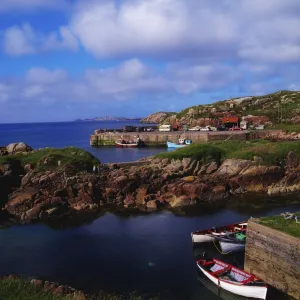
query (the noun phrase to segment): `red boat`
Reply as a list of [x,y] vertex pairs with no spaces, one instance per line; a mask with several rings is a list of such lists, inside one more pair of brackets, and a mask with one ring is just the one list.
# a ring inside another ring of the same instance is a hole
[[262,299],[266,299],[267,291],[267,286],[262,280],[255,276],[231,265],[223,262],[217,259],[211,259],[209,260],[201,259],[197,261],[197,265],[203,274],[217,286],[220,288],[241,296]]

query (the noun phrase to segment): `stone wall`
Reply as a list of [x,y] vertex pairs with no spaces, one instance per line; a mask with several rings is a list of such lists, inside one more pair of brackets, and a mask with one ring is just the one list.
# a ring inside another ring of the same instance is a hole
[[260,224],[259,224],[257,219],[253,219],[248,222],[246,250],[245,255],[245,270],[257,276],[263,280],[268,284],[288,294],[298,300],[300,299],[300,238],[293,237],[287,234]]
[[133,140],[137,136],[143,141],[144,141],[147,146],[166,146],[166,141],[174,142],[178,142],[179,138],[191,139],[195,143],[203,143],[207,142],[208,138],[207,137],[207,133],[201,132],[179,132],[173,131],[175,132],[158,132],[142,133],[138,132],[126,133],[109,133],[97,134],[91,135],[90,141],[90,145],[95,146],[103,146],[108,145],[112,146],[115,145],[115,141],[119,139],[121,136],[126,140]]
[[179,138],[191,139],[195,143],[205,143],[209,141],[226,140],[248,140],[259,139],[263,138],[272,132],[282,132],[280,131],[270,131],[267,130],[263,131],[257,131],[253,132],[245,131],[227,131],[207,132],[191,131],[181,132],[177,131],[165,132],[143,132],[121,133],[107,133],[95,134],[91,135],[90,140],[90,146],[114,146],[116,141],[122,136],[124,140],[133,140],[137,136],[139,136],[141,140],[145,142],[147,146],[166,146],[166,142],[169,141],[174,143],[178,142]]

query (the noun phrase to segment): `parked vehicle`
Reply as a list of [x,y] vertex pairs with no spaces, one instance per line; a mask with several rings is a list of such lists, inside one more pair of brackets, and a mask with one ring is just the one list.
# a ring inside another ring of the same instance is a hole
[[231,265],[214,258],[212,259],[201,259],[197,261],[197,265],[201,272],[210,280],[215,284],[221,288],[230,292],[241,296],[262,299],[266,299],[267,293],[267,286],[262,280],[255,276]]
[[242,223],[238,223],[224,226],[220,227],[202,230],[194,232],[191,233],[191,235],[193,243],[198,243],[211,242],[215,240],[215,237],[219,237],[226,236],[226,234],[236,232],[246,232],[247,227],[247,223],[245,222],[240,222]]
[[229,131],[239,131],[243,130],[239,127],[236,126],[234,127],[229,128]]
[[211,131],[210,127],[208,126],[204,127],[202,127],[201,126],[200,131]]
[[160,125],[159,127],[159,131],[161,131],[166,132],[171,131],[171,125]]
[[191,128],[187,129],[190,131],[200,131],[201,127],[200,126],[196,126]]
[[217,127],[217,131],[225,131],[228,129],[223,125],[221,125]]
[[193,141],[184,139],[180,139],[179,138],[178,143],[167,142],[167,147],[170,148],[181,148],[192,144],[192,142]]

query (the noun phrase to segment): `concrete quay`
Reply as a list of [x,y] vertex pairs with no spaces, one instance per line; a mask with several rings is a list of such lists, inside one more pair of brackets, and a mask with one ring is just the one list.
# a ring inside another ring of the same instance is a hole
[[249,272],[257,276],[273,287],[289,295],[294,299],[300,300],[300,238],[294,237],[288,234],[271,228],[261,224],[259,224],[259,220],[253,219],[248,221],[247,235],[245,255],[245,271]]
[[243,141],[263,138],[271,132],[274,133],[282,131],[271,131],[267,130],[259,131],[252,131],[245,130],[241,131],[212,131],[208,132],[194,131],[181,131],[159,132],[161,131],[149,132],[108,132],[96,134],[92,134],[90,137],[90,146],[115,146],[115,141],[121,138],[125,140],[132,140],[136,137],[138,137],[145,142],[146,146],[157,147],[162,146],[166,146],[167,141],[175,143],[181,138],[190,139],[194,143],[205,143],[210,141],[227,140],[238,140]]

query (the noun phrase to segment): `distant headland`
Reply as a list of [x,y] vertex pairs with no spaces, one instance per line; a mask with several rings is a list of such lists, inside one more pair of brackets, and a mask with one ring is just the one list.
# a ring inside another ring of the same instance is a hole
[[132,121],[136,120],[138,121],[142,118],[130,117],[123,117],[105,116],[101,116],[103,117],[98,117],[82,119],[77,119],[73,121],[76,122],[83,122],[100,121]]

